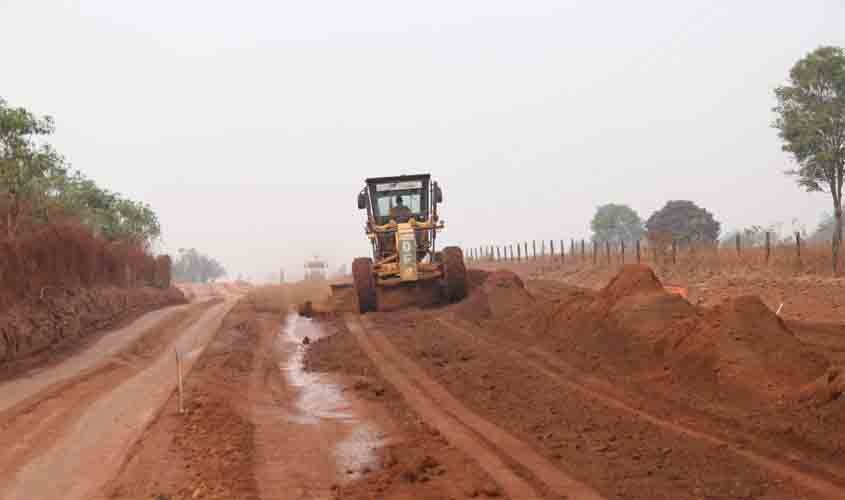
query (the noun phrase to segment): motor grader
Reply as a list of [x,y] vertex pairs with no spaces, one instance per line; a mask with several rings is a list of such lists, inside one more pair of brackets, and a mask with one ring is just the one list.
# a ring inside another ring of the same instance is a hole
[[354,286],[357,293],[360,313],[378,311],[378,290],[387,287],[418,286],[424,283],[437,283],[441,297],[452,303],[464,298],[467,292],[466,273],[462,250],[457,247],[446,247],[441,251],[436,250],[436,234],[445,227],[438,215],[438,206],[443,200],[441,189],[429,174],[371,178],[365,180],[366,185],[358,195],[358,208],[367,212],[365,231],[372,247],[372,257],[361,257],[353,261],[352,270]]

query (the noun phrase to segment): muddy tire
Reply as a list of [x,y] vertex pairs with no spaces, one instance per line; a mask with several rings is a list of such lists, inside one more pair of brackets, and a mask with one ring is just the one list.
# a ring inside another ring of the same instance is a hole
[[368,258],[357,258],[353,261],[352,270],[354,284],[358,299],[359,309],[360,313],[375,312],[377,309],[377,299],[375,278],[373,272],[373,266],[372,259]]
[[456,302],[461,300],[466,297],[467,291],[467,287],[466,270],[462,250],[458,247],[447,247],[442,250],[443,279],[445,299],[451,302]]

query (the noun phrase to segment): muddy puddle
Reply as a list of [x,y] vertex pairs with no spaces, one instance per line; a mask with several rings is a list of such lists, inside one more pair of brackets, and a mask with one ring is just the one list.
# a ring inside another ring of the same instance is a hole
[[325,336],[318,323],[291,313],[285,320],[273,346],[278,364],[288,383],[297,392],[287,416],[289,423],[302,425],[305,433],[315,432],[325,437],[327,428],[333,428],[328,434],[338,437],[332,449],[339,480],[354,479],[360,476],[362,469],[376,469],[379,465],[375,451],[385,444],[385,436],[377,427],[361,418],[360,403],[350,399],[339,384],[334,382],[325,374],[306,372],[304,368],[304,357],[307,346],[304,342],[305,338],[314,341]]

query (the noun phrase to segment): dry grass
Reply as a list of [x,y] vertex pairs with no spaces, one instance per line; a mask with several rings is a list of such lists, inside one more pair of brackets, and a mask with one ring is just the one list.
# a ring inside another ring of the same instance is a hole
[[[760,274],[775,277],[799,276],[803,275],[832,276],[832,251],[829,243],[802,243],[800,258],[794,244],[788,245],[773,245],[767,260],[765,247],[742,248],[739,253],[732,247],[678,247],[674,262],[670,248],[658,251],[653,247],[641,246],[640,261],[653,267],[661,277],[686,281],[706,278],[715,275],[733,275]],[[622,264],[636,262],[636,251],[628,248],[623,256],[618,247],[612,250],[609,260],[605,248],[601,248],[594,261],[592,250],[588,245],[585,256],[578,251],[575,255],[566,254],[562,270],[590,268],[601,269],[616,268]],[[561,259],[559,255],[548,256],[524,259],[519,262],[507,262],[506,267],[531,272],[536,268],[543,272],[561,270]],[[482,268],[505,264],[487,260],[481,263]],[[845,266],[845,256],[841,256],[840,274]]]

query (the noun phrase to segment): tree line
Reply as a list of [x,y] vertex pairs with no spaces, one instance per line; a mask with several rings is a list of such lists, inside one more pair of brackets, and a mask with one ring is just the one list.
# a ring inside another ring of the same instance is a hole
[[215,259],[199,252],[193,248],[189,249],[179,248],[179,255],[172,266],[172,273],[174,281],[189,282],[206,282],[213,281],[226,275],[227,273],[224,267]]
[[90,229],[95,235],[111,240],[131,241],[146,248],[162,234],[158,217],[149,205],[133,200],[101,187],[78,171],[72,169],[67,161],[47,140],[56,130],[51,116],[38,116],[24,108],[10,106],[5,99],[0,98],[0,204],[0,212],[5,216],[0,224],[5,225],[5,238],[12,240],[42,224],[66,217],[72,217]]
[[[777,87],[774,92],[778,104],[772,110],[777,115],[772,125],[777,131],[782,142],[782,150],[790,154],[796,166],[784,173],[796,177],[798,185],[809,192],[825,192],[830,194],[834,212],[824,215],[817,229],[808,236],[803,228],[797,232],[807,239],[828,242],[832,244],[832,264],[834,273],[838,272],[839,256],[843,235],[842,190],[845,179],[845,49],[823,45],[795,63],[789,72],[787,84]],[[599,207],[591,222],[592,238],[594,242],[634,242],[645,235],[652,239],[667,238],[680,242],[717,244],[720,240],[721,226],[712,213],[688,200],[675,200],[669,202],[645,221],[627,205],[610,203]],[[737,234],[750,245],[764,244],[767,233],[781,234],[777,226],[752,226],[728,234],[721,241],[733,241]]]
[[721,234],[721,224],[709,211],[688,200],[674,200],[668,202],[644,221],[634,209],[627,205],[611,203],[598,207],[591,223],[591,238],[594,243],[617,243],[622,242],[629,246],[644,238],[652,240],[673,240],[682,244],[718,244],[724,246],[733,245],[738,234],[745,246],[761,246],[765,244],[767,232],[774,243],[778,238],[784,241],[793,241],[796,232],[805,240],[819,242],[831,242],[835,229],[835,218],[829,214],[824,214],[816,229],[811,234],[802,226],[797,226],[797,220],[792,221],[793,232],[785,234],[781,223],[764,226],[755,225]]

